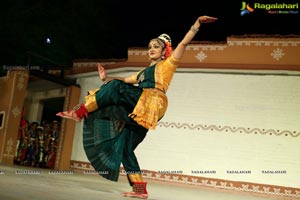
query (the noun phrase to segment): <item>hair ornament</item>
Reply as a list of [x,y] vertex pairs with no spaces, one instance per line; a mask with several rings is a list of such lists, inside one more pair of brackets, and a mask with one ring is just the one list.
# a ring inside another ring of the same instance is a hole
[[164,34],[159,35],[158,38],[164,42],[165,46],[165,51],[166,49],[165,54],[165,58],[169,57],[172,53],[172,44],[170,36],[164,33]]

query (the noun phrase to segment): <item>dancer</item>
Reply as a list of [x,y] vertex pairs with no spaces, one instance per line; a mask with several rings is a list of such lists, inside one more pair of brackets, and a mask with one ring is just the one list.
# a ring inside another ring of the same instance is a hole
[[120,167],[122,163],[126,173],[129,183],[133,190],[122,194],[122,196],[142,198],[144,199],[148,198],[148,193],[146,187],[147,183],[143,179],[141,170],[134,152],[135,148],[143,141],[149,129],[155,129],[158,121],[163,117],[167,109],[168,101],[166,94],[170,83],[188,44],[190,43],[198,31],[201,24],[214,22],[218,18],[207,16],[199,16],[181,41],[173,51],[172,48],[171,38],[166,34],[162,34],[158,37],[150,40],[148,48],[148,54],[150,61],[149,66],[129,77],[124,78],[120,77],[107,77],[104,69],[101,64],[97,64],[100,78],[104,83],[101,87],[94,90],[89,91],[85,99],[85,103],[80,104],[70,111],[60,112],[56,115],[66,118],[72,119],[79,122],[84,118],[83,133],[83,145],[87,156],[92,165],[100,175],[110,180],[114,181],[118,181]]

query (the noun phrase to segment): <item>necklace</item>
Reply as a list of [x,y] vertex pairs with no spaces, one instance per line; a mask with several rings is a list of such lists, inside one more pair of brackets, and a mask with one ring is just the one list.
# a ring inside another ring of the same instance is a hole
[[163,60],[164,59],[160,58],[156,60],[152,60],[152,61],[149,66],[150,66],[154,65]]

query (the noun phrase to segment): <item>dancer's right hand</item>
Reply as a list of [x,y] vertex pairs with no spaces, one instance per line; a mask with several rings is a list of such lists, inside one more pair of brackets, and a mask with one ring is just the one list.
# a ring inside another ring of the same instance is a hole
[[98,70],[100,79],[103,81],[107,80],[106,79],[106,72],[103,66],[99,63],[97,63]]

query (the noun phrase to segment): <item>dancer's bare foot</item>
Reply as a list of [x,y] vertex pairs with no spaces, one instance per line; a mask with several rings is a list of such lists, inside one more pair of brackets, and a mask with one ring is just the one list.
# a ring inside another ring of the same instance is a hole
[[126,197],[139,198],[143,199],[147,199],[148,198],[148,194],[140,194],[132,191],[130,192],[126,192],[122,193],[122,195],[120,196]]
[[76,106],[75,106],[73,110],[60,112],[55,115],[59,116],[63,118],[66,118],[74,120],[78,122],[81,122],[84,117],[88,118],[88,112],[84,104],[80,104]]
[[146,187],[147,183],[145,182],[134,182],[133,185],[133,191],[123,193],[122,196],[125,197],[131,197],[136,198],[147,199],[148,197],[148,193]]

